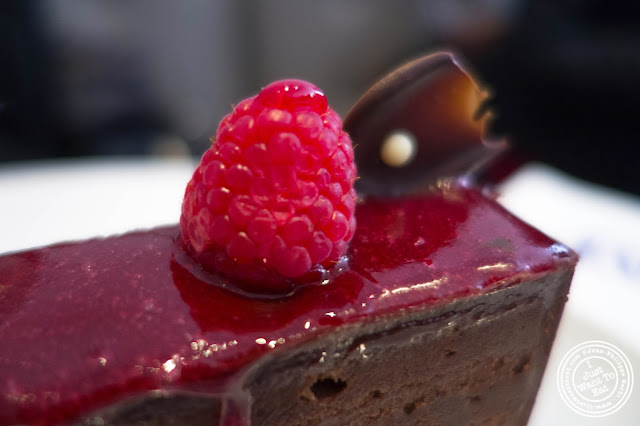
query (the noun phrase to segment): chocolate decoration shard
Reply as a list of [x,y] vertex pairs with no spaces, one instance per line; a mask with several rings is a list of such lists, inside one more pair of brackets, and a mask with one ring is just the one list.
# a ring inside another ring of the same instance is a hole
[[[421,191],[439,179],[471,175],[507,147],[504,141],[489,141],[484,138],[485,128],[491,114],[483,108],[489,93],[479,88],[469,74],[460,67],[452,53],[437,53],[416,59],[395,70],[372,86],[354,105],[344,118],[344,128],[350,135],[355,145],[355,154],[359,175],[356,187],[360,195],[399,195]],[[388,137],[398,131],[412,135],[415,141],[415,150],[401,167],[388,165],[381,156],[382,147]]]

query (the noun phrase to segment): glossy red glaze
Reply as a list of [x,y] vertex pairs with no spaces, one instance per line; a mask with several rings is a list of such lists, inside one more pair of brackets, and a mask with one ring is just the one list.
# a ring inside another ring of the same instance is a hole
[[358,230],[349,249],[349,268],[329,282],[306,285],[290,296],[273,299],[248,298],[225,289],[225,280],[213,277],[214,285],[202,280],[202,274],[179,249],[177,227],[168,227],[99,240],[59,245],[0,257],[0,423],[51,422],[68,419],[140,392],[155,389],[196,389],[202,392],[223,393],[232,376],[268,352],[331,332],[335,327],[426,304],[443,303],[468,294],[485,292],[499,285],[520,282],[545,272],[565,267],[576,260],[572,252],[517,219],[472,188],[441,189],[421,198],[371,199],[357,206]]

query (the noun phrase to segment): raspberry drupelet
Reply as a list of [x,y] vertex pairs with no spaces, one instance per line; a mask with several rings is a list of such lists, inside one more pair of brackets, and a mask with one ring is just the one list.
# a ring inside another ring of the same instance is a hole
[[298,284],[323,277],[324,272],[334,267],[346,253],[347,247],[354,234],[356,194],[353,188],[356,172],[351,141],[347,133],[343,132],[341,118],[328,105],[325,95],[315,85],[299,80],[281,80],[268,85],[256,96],[242,101],[221,122],[211,146],[204,154],[185,191],[180,222],[183,242],[188,253],[206,270],[233,278],[236,285],[242,289],[267,293],[289,292]]

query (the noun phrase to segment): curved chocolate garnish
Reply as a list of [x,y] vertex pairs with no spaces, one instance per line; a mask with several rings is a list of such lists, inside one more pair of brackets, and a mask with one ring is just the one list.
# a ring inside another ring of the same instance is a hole
[[[489,93],[480,89],[466,71],[462,70],[451,53],[437,53],[417,59],[397,69],[372,86],[356,103],[347,114],[344,120],[344,128],[350,135],[356,146],[354,150],[360,178],[356,183],[359,194],[382,195],[399,195],[410,192],[418,192],[437,179],[464,175],[477,169],[506,147],[505,142],[489,142],[484,139],[485,127],[490,115],[483,107]],[[384,160],[381,155],[382,147],[388,137],[398,131],[412,135],[415,140],[415,153],[406,151],[411,144],[406,137],[400,137],[401,154],[394,161]]]

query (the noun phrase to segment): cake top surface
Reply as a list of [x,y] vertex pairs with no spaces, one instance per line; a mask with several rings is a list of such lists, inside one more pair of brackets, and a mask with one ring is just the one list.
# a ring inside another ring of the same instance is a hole
[[356,209],[359,226],[350,247],[348,268],[330,282],[305,285],[286,298],[250,298],[224,289],[226,279],[202,272],[183,252],[178,242],[178,227],[169,227],[80,243],[65,244],[0,257],[0,381],[0,423],[51,421],[70,418],[91,407],[98,408],[123,396],[154,389],[194,389],[209,378],[220,384],[264,354],[329,333],[340,326],[431,305],[517,283],[554,270],[573,267],[577,255],[516,218],[475,189],[444,185],[421,197],[369,198]]

